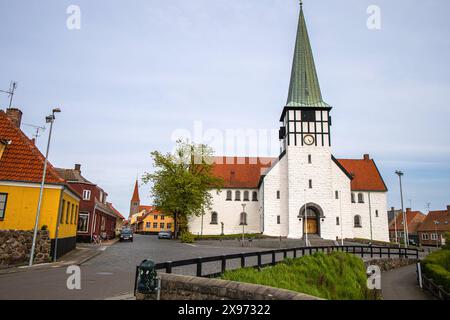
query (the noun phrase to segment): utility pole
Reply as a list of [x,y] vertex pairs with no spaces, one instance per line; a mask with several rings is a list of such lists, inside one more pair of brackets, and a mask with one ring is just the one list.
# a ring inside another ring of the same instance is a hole
[[398,174],[400,185],[401,205],[404,229],[404,242],[405,248],[407,248],[409,243],[409,238],[408,231],[406,214],[404,210],[403,196],[402,183],[402,177],[404,174],[402,171],[398,170],[394,173]]
[[245,217],[246,213],[245,215],[245,210],[246,204],[241,204],[243,208],[242,216],[241,220],[242,228],[242,247],[244,247],[245,237],[245,225],[246,221]]
[[47,171],[48,158],[50,146],[52,131],[53,124],[55,119],[55,113],[61,112],[60,108],[56,108],[52,110],[52,114],[46,117],[46,122],[50,124],[50,128],[47,146],[46,154],[45,158],[42,178],[40,190],[37,211],[35,222],[34,231],[32,245],[30,256],[29,264],[30,268],[33,264],[35,250],[37,234],[41,209],[43,193],[45,184],[46,171]]
[[373,231],[372,222],[371,205],[371,195],[369,191],[368,193],[369,209],[369,213],[370,229],[371,244],[372,246],[373,240]]

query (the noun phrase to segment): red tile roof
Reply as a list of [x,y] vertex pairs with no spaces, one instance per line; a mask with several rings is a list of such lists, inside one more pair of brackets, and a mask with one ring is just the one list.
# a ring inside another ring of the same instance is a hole
[[[259,184],[262,175],[272,166],[278,161],[278,158],[258,157],[215,157],[214,162],[213,174],[218,177],[224,179],[224,188],[257,188]],[[388,191],[374,161],[370,159],[344,159],[337,161],[347,172],[353,176],[351,187],[353,191]]]
[[[423,223],[419,226],[418,231],[446,231],[450,232],[450,208],[447,208],[447,210],[434,211],[430,211],[427,215],[426,218]],[[438,224],[435,224],[434,221],[438,221]]]
[[153,210],[154,208],[154,206],[142,205],[138,207],[138,212],[144,211],[144,210],[148,212]]
[[114,207],[112,204],[112,203],[107,202],[107,206],[116,214],[119,219],[125,220],[125,217],[115,208]]
[[339,159],[337,160],[345,169],[348,172],[353,176],[351,183],[351,189],[354,191],[387,191],[387,188],[382,178],[374,161],[367,156],[363,159]]
[[215,157],[214,161],[213,174],[218,177],[222,178],[224,181],[224,188],[257,188],[262,174],[278,159],[276,158],[241,157]]
[[[426,215],[419,211],[408,211],[408,208],[405,214],[406,214],[406,218],[408,230],[408,233],[416,233],[418,228],[423,222],[426,218]],[[403,214],[399,213],[401,214],[398,214],[394,224],[394,220],[391,221],[389,228],[390,231],[395,231],[395,222],[396,224],[397,231],[403,231],[404,227],[403,222]]]
[[[0,110],[0,139],[12,142],[6,148],[0,159],[0,181],[28,182],[39,183],[42,181],[42,176],[45,158],[39,150],[25,134],[20,129],[16,127],[3,110]],[[48,163],[45,183],[56,184],[65,184],[65,180],[60,176],[52,165]]]

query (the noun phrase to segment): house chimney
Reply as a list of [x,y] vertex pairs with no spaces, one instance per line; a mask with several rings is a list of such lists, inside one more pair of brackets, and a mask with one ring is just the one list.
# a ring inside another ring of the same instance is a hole
[[364,154],[363,158],[364,158],[365,161],[369,161],[370,159],[370,155],[368,154]]
[[75,164],[75,170],[79,172],[81,172],[81,164]]
[[406,208],[406,212],[411,212],[411,208]]
[[447,205],[447,209],[449,213],[450,211],[450,205]]
[[9,108],[6,110],[6,114],[18,129],[19,127],[20,129],[22,117],[22,111],[17,108]]
[[395,207],[391,207],[391,211],[394,212],[395,211]]

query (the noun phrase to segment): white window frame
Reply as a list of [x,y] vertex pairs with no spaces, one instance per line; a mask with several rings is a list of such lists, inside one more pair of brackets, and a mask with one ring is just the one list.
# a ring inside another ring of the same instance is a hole
[[83,191],[83,200],[89,201],[91,198],[91,190],[86,189],[84,190]]
[[87,216],[86,225],[86,230],[78,230],[78,226],[79,224],[77,220],[77,232],[80,233],[88,233],[89,229],[90,214],[86,212],[79,212],[78,217],[78,221],[81,217],[82,216]]

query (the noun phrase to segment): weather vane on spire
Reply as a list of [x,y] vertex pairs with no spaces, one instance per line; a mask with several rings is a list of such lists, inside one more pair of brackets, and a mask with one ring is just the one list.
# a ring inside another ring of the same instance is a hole
[[303,0],[300,0],[300,7],[304,6],[303,5]]

